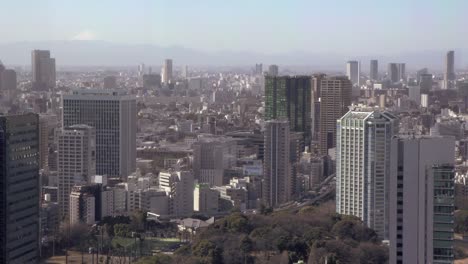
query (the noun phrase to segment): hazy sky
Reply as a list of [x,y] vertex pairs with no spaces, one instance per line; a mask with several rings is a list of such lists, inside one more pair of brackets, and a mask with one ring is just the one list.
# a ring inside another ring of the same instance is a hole
[[464,48],[468,42],[468,0],[322,0],[145,0],[2,0],[0,14],[1,42],[88,39],[102,40],[123,43],[148,43],[166,46],[175,45],[204,50],[226,50],[277,53],[296,51],[368,54],[422,50],[442,50]]

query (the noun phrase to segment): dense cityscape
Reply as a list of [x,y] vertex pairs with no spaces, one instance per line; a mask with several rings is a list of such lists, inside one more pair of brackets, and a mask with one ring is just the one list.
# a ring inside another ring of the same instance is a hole
[[203,66],[179,62],[171,57],[158,61],[135,61],[133,66],[65,66],[51,48],[23,51],[30,61],[27,66],[0,60],[0,234],[1,246],[0,263],[120,263],[187,263],[200,264],[293,263],[324,264],[353,263],[427,264],[468,263],[468,70],[459,63],[462,57],[456,49],[437,53],[439,69],[415,67],[411,60],[352,57],[335,70],[297,67],[281,63],[269,64],[253,59],[248,66]]

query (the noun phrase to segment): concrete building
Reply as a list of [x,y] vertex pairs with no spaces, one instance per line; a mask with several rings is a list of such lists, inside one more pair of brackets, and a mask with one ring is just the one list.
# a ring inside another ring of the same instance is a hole
[[96,219],[95,211],[96,199],[91,193],[84,192],[83,193],[79,187],[75,187],[69,195],[69,210],[70,224],[75,225],[80,223],[84,223],[89,225],[93,225],[95,223]]
[[371,60],[370,63],[370,74],[369,76],[370,80],[376,81],[379,80],[378,67],[378,60]]
[[289,121],[272,120],[266,122],[265,129],[265,143],[264,170],[263,193],[263,203],[267,206],[275,207],[283,203],[290,201],[293,193],[293,183],[290,158],[290,140]]
[[194,197],[194,179],[193,174],[189,171],[170,171],[166,172],[160,172],[159,179],[159,187],[164,190],[169,198],[169,204],[168,209],[169,215],[176,216],[189,216],[193,213]]
[[[353,86],[356,85],[359,87],[360,85],[360,62],[356,61],[348,61],[346,65],[346,74],[349,80],[352,82]],[[355,93],[353,89],[353,91],[353,96],[360,96],[356,94]]]
[[420,79],[419,85],[422,93],[427,93],[432,90],[433,80],[433,75],[431,74],[421,74]]
[[195,213],[199,213],[209,215],[217,213],[219,209],[219,204],[220,194],[218,191],[211,189],[208,184],[195,184],[194,193],[194,205],[193,209]]
[[173,63],[172,59],[167,59],[164,61],[164,65],[163,67],[161,77],[162,75],[162,81],[164,84],[168,84],[172,82],[173,80]]
[[58,200],[60,208],[60,215],[64,217],[68,216],[70,203],[69,200],[73,186],[78,185],[83,185],[91,182],[91,178],[96,174],[96,132],[94,128],[86,125],[74,125],[57,131],[56,135],[58,146],[58,159],[57,163],[58,173]]
[[330,77],[321,79],[320,104],[319,138],[319,155],[328,155],[328,149],[334,148],[336,145],[336,121],[349,111],[348,107],[351,105],[352,84],[346,76],[340,76],[336,77]]
[[390,171],[390,147],[392,137],[398,133],[398,122],[396,117],[390,113],[363,109],[357,109],[350,111],[337,121],[336,176],[336,211],[340,214],[358,216],[369,227],[375,230],[381,239],[388,239],[388,223],[389,207],[388,194]]
[[211,186],[222,186],[228,182],[224,179],[224,172],[225,170],[235,166],[237,158],[237,144],[235,140],[224,137],[207,137],[201,137],[198,142],[192,143],[193,153],[193,167],[195,179],[196,179],[201,183],[207,183]]
[[268,74],[266,75],[273,76],[274,76],[274,77],[279,75],[279,69],[278,65],[270,65],[268,69]]
[[55,59],[50,57],[50,51],[46,50],[33,50],[31,54],[31,64],[32,74],[33,90],[47,90],[55,87],[56,79],[56,66]]
[[64,127],[80,124],[85,124],[96,128],[96,173],[100,175],[107,175],[110,177],[120,177],[124,179],[133,172],[136,168],[136,100],[133,96],[127,95],[123,91],[103,90],[82,90],[74,90],[73,93],[68,95],[63,95],[63,114],[62,121]]
[[38,150],[39,139],[38,116],[33,114],[0,116],[0,201],[1,205],[0,216],[0,240],[0,263],[39,263],[39,231],[40,209],[39,204],[40,198],[39,163]]
[[454,82],[456,78],[455,73],[455,66],[454,51],[452,50],[447,52],[446,57],[445,69],[444,78],[444,88],[447,89],[451,89],[455,88]]
[[416,103],[417,106],[420,106],[421,102],[421,91],[420,86],[408,86],[408,91],[409,99],[415,103]]
[[418,264],[433,263],[453,263],[453,223],[454,201],[454,171],[453,171],[455,143],[453,138],[433,137],[400,137],[392,140],[391,154],[390,185],[389,193],[390,203],[389,227],[390,235],[390,263]]
[[17,75],[15,71],[11,69],[6,69],[1,72],[0,73],[0,82],[1,82],[0,86],[0,90],[13,92],[17,90]]

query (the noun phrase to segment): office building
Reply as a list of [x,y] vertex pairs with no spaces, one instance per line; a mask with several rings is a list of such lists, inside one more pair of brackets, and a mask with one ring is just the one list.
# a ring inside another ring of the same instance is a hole
[[291,167],[290,156],[290,139],[289,122],[286,120],[271,120],[266,122],[264,138],[265,138],[264,174],[263,189],[262,188],[263,202],[266,206],[275,207],[287,202],[291,200],[294,190]]
[[370,63],[370,76],[369,74],[370,80],[376,81],[379,80],[378,67],[378,60],[371,60]]
[[455,158],[455,142],[453,138],[433,137],[405,137],[401,136],[392,140],[391,154],[390,201],[390,216],[389,220],[390,242],[390,263],[416,264],[435,263],[453,263],[453,248],[454,178],[453,166]]
[[172,82],[173,80],[173,63],[172,59],[167,59],[164,61],[164,65],[163,67],[161,77],[162,75],[162,81],[164,84],[168,84]]
[[196,179],[201,183],[206,183],[212,186],[222,186],[228,182],[224,179],[224,171],[235,166],[237,159],[237,144],[236,140],[224,137],[200,137],[199,141],[192,144],[193,154],[193,167],[195,179]]
[[388,64],[387,75],[387,79],[388,79],[393,83],[399,82],[400,81],[399,70],[398,63],[390,63]]
[[421,92],[426,93],[427,93],[432,90],[433,80],[433,78],[432,74],[421,74],[420,79],[419,85],[420,87]]
[[72,126],[63,128],[57,131],[56,135],[58,151],[57,167],[58,169],[58,200],[60,208],[60,215],[64,218],[69,215],[69,199],[73,186],[78,185],[84,185],[91,182],[91,178],[96,175],[96,130],[92,127],[85,125],[74,125]]
[[347,113],[351,104],[351,94],[352,84],[346,76],[339,76],[335,77],[322,78],[321,82],[320,112],[319,131],[319,155],[328,155],[328,150],[336,146],[336,121],[342,117],[346,113]]
[[348,78],[352,83],[354,85],[360,86],[360,62],[356,61],[348,61],[346,67],[346,74]]
[[218,191],[211,189],[208,184],[196,184],[194,190],[194,203],[193,208],[194,212],[209,215],[217,213],[219,208],[219,204],[220,194]]
[[311,133],[312,129],[311,124],[311,113],[312,93],[311,78],[308,76],[279,76],[281,77],[265,76],[265,120],[284,119],[288,119],[289,121],[291,131],[303,133],[305,146],[309,146],[311,141]]
[[254,74],[257,75],[262,75],[263,73],[263,64],[259,63],[261,64],[256,64],[255,67]]
[[278,65],[270,65],[268,69],[268,75],[271,76],[278,76],[279,74],[279,69]]
[[444,88],[447,89],[451,89],[455,88],[454,83],[456,77],[455,74],[455,64],[454,51],[452,50],[447,52],[446,57],[445,67],[444,80]]
[[420,106],[421,100],[421,91],[420,86],[408,86],[408,96],[410,100],[414,102],[417,106]]
[[319,133],[320,115],[320,111],[321,83],[322,79],[326,77],[326,75],[325,74],[317,73],[319,74],[314,74],[312,77],[312,95],[311,118],[311,136],[312,140],[314,143],[318,142]]
[[418,70],[416,73],[416,80],[417,84],[420,84],[421,80],[421,76],[424,74],[428,74],[428,69],[426,68],[425,68]]
[[0,251],[0,263],[39,263],[39,231],[40,209],[39,205],[40,195],[39,163],[38,148],[39,141],[38,134],[38,116],[34,114],[0,116],[0,201],[1,205],[0,216]]
[[406,82],[406,70],[405,63],[399,63],[397,64],[398,72],[398,76],[399,80],[397,81],[401,81]]
[[79,186],[75,186],[69,195],[69,206],[70,210],[69,215],[71,225],[75,225],[80,223],[84,223],[90,225],[95,224],[96,220],[96,198],[90,193],[86,192]]
[[165,191],[169,199],[168,210],[169,215],[176,216],[191,216],[194,208],[194,178],[192,172],[188,171],[169,171],[165,172],[160,172],[159,177],[159,187]]
[[87,90],[83,89],[73,91],[73,93],[68,95],[63,95],[63,127],[81,124],[89,125],[96,129],[96,173],[100,175],[106,175],[110,177],[121,177],[124,179],[136,170],[136,99],[130,95],[126,95],[123,91],[105,90]]
[[47,171],[49,170],[48,162],[49,160],[49,133],[50,129],[49,127],[50,123],[49,118],[51,117],[44,115],[40,115],[39,118],[39,159],[40,169]]
[[117,80],[116,76],[105,76],[103,80],[103,88],[106,89],[117,89]]
[[357,216],[369,227],[375,230],[381,239],[388,239],[388,227],[389,207],[388,194],[390,171],[390,153],[391,139],[398,131],[398,120],[392,113],[362,109],[357,109],[350,111],[337,121],[336,176],[336,211],[340,214]]
[[6,91],[16,91],[17,87],[17,75],[15,71],[11,69],[6,69],[0,72],[0,83],[1,81],[0,88],[0,92],[1,90]]
[[56,79],[56,66],[55,59],[50,57],[50,51],[46,50],[33,50],[31,54],[31,62],[33,89],[36,90],[47,90],[55,87]]

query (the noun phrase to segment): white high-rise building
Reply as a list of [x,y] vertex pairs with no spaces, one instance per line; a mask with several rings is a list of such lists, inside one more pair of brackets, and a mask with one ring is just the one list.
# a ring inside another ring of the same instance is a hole
[[358,216],[369,227],[375,230],[381,239],[388,238],[388,191],[390,167],[390,146],[392,137],[397,133],[397,118],[388,112],[384,112],[360,109],[350,111],[337,121],[337,139],[336,160],[337,164],[336,173],[336,211],[340,214]]
[[434,137],[401,137],[392,139],[391,152],[390,187],[389,195],[390,201],[389,228],[390,254],[390,263],[417,264],[434,263],[432,264],[453,263],[454,179],[455,142],[454,138]]
[[134,96],[126,95],[124,91],[80,89],[72,92],[74,93],[67,95],[63,95],[63,127],[79,124],[85,124],[96,128],[96,173],[100,175],[107,175],[110,177],[120,177],[124,179],[136,170],[136,100]]
[[193,211],[194,178],[192,172],[188,171],[170,171],[166,172],[160,172],[159,177],[159,187],[164,190],[165,190],[169,199],[169,205],[168,207],[169,215],[180,216],[190,216]]
[[57,131],[56,135],[58,146],[58,156],[57,160],[58,176],[58,200],[60,208],[60,212],[62,216],[67,216],[69,212],[69,199],[73,186],[81,184],[85,184],[91,182],[91,178],[96,174],[96,133],[94,128],[86,125],[74,125],[76,126],[66,127]]

